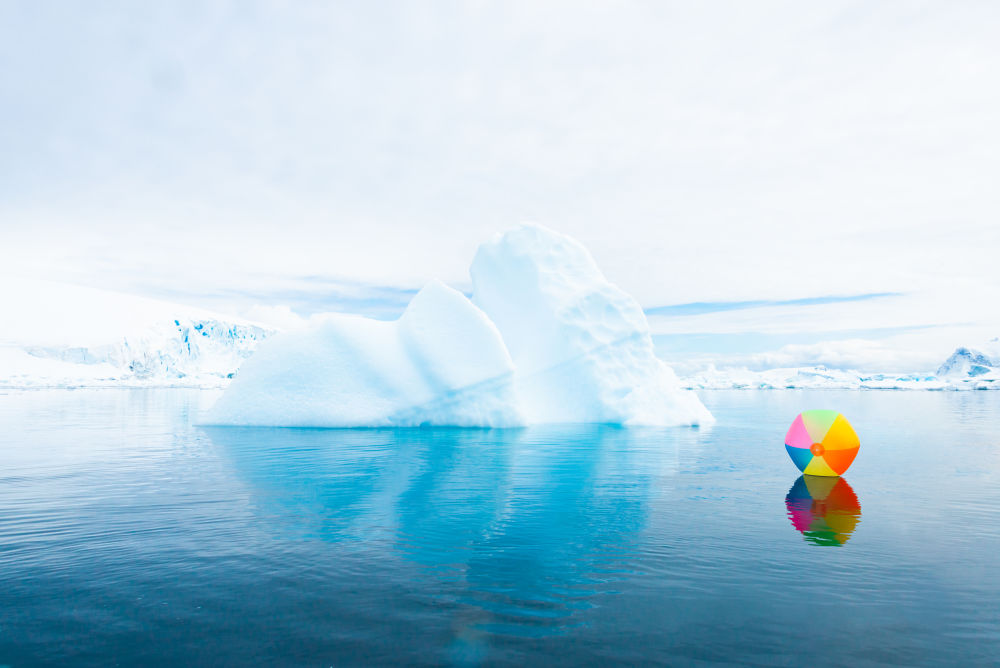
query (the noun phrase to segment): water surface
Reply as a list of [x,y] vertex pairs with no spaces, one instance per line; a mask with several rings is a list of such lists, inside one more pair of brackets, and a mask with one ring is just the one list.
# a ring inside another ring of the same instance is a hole
[[[673,665],[988,665],[1000,655],[1000,393],[808,391],[702,393],[719,423],[710,429],[629,429],[606,426],[566,426],[511,430],[329,430],[207,428],[196,426],[215,393],[177,390],[9,391],[0,400],[0,665],[247,665],[663,663]],[[835,408],[848,416],[863,441],[859,457],[835,489],[807,484],[784,452],[783,435],[797,412],[808,408]]]

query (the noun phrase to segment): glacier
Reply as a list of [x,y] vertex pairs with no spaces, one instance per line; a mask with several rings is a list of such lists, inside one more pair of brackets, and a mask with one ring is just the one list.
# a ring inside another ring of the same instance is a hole
[[418,293],[398,320],[387,322],[357,316],[329,315],[298,331],[283,333],[263,342],[207,416],[208,424],[351,427],[424,425],[508,427],[539,423],[591,422],[645,425],[694,425],[710,423],[714,419],[694,393],[684,389],[671,369],[656,357],[645,316],[637,301],[607,281],[586,249],[571,238],[537,225],[524,225],[482,244],[471,266],[473,298],[433,280]]
[[192,307],[105,290],[45,281],[7,278],[0,296],[0,388],[91,387],[176,387],[225,388],[241,364],[253,353],[259,343],[276,331],[273,327]]

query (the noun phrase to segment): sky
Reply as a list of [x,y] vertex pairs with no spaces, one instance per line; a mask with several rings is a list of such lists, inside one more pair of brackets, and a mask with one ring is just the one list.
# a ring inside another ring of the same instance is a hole
[[[89,3],[1,0],[0,10],[0,274],[46,278],[193,303],[230,312],[285,305],[302,314],[335,308],[389,317],[432,277],[468,291],[468,266],[479,242],[527,220],[576,236],[591,250],[605,274],[647,307],[659,346],[677,352],[709,346],[735,356],[839,339],[898,341],[924,335],[923,358],[1000,331],[997,314],[1000,189],[1000,4],[992,2],[476,2],[402,3],[252,2]],[[772,336],[749,345],[746,333]]]

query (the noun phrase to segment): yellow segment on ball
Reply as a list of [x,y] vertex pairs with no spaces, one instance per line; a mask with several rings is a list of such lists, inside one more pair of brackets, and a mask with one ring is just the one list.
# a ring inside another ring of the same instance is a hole
[[829,450],[853,449],[859,447],[860,443],[857,435],[851,425],[843,415],[838,415],[830,427],[822,441],[823,446]]
[[815,456],[808,465],[803,472],[805,475],[826,476],[839,476],[826,462],[822,457]]

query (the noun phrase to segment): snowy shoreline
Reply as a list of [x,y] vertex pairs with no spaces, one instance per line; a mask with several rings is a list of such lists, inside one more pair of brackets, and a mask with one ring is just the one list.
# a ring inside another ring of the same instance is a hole
[[[437,281],[427,284],[397,321],[378,321],[351,314],[322,314],[290,323],[266,323],[142,297],[44,281],[9,279],[0,295],[0,313],[17,326],[0,329],[0,391],[78,389],[188,389],[221,390],[248,385],[262,359],[257,350],[285,348],[268,373],[275,377],[257,382],[255,414],[234,416],[235,422],[259,420],[270,410],[277,413],[265,419],[280,422],[288,411],[275,409],[274,388],[282,386],[298,411],[312,402],[312,414],[295,418],[307,422],[423,421],[433,408],[435,421],[503,423],[592,420],[697,422],[711,419],[690,390],[852,390],[975,391],[1000,389],[1000,338],[974,347],[959,347],[934,371],[912,372],[896,362],[896,372],[877,371],[881,362],[892,369],[892,360],[875,360],[852,369],[812,362],[812,366],[737,366],[733,360],[718,367],[706,360],[694,368],[684,359],[663,360],[655,354],[645,313],[634,299],[606,280],[587,250],[572,239],[537,226],[523,226],[482,245],[470,269],[475,289],[473,299]],[[355,405],[355,413],[332,415],[330,406]],[[236,413],[253,403],[244,398],[231,402]],[[380,401],[384,414],[366,415]]]
[[[824,390],[956,392],[985,391],[1000,390],[1000,383],[990,380],[978,380],[974,379],[955,381],[936,380],[896,382],[873,380],[862,380],[856,383],[839,383],[819,384],[810,382],[779,384],[766,381],[754,382],[734,382],[728,386],[720,383],[706,384],[682,377],[679,384],[683,389],[697,391],[781,391]],[[197,383],[180,381],[174,382],[129,380],[86,383],[66,383],[62,384],[40,383],[0,383],[0,392],[18,391],[87,390],[164,390],[169,389],[211,391],[220,391],[229,387],[229,379],[216,381],[208,381]]]
[[726,389],[749,390],[829,389],[932,391],[971,391],[1000,389],[1000,382],[994,373],[984,377],[940,377],[934,374],[899,374],[865,373],[821,367],[777,369],[756,372],[743,369],[713,369],[706,373],[681,378],[682,385],[687,389],[700,390],[717,390]]

